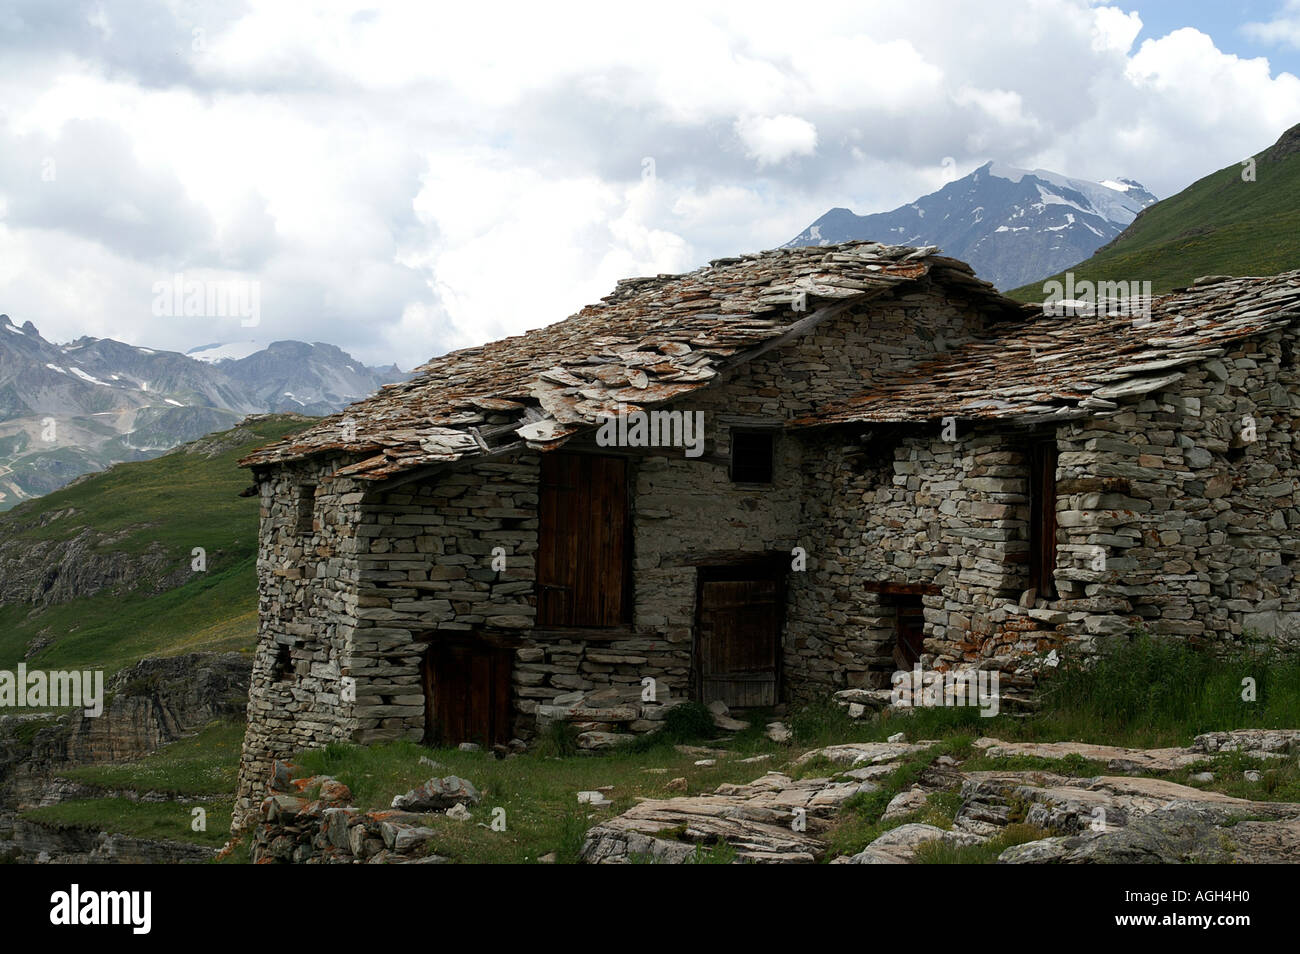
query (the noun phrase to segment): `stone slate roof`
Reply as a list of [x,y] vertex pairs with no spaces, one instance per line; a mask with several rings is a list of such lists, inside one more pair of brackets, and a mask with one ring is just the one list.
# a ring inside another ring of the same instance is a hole
[[1026,423],[1080,416],[1117,407],[1117,400],[1164,389],[1183,377],[1188,367],[1224,355],[1231,344],[1272,330],[1300,317],[1300,274],[1299,270],[1264,278],[1202,278],[1191,287],[1151,301],[1149,318],[1097,314],[1034,318],[1000,330],[996,337],[984,338],[907,370],[901,375],[834,406],[819,408],[817,413],[791,422],[796,428],[853,422],[922,422],[950,416],[960,419],[1011,419]]
[[[548,450],[624,403],[629,409],[656,405],[711,383],[720,372],[780,344],[841,309],[926,276],[971,299],[994,319],[1021,319],[1025,307],[1001,296],[962,262],[934,254],[936,249],[855,242],[832,246],[783,249],[717,260],[691,273],[621,280],[612,294],[563,321],[525,334],[443,355],[418,368],[414,378],[391,386],[300,433],[241,459],[241,465],[257,468],[320,454],[341,453],[359,459],[337,470],[338,475],[380,480],[413,468],[520,446]],[[792,304],[802,291],[805,308],[797,312]]]

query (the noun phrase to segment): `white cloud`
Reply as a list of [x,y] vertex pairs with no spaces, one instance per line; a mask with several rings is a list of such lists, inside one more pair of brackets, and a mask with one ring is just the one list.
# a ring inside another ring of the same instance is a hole
[[775,164],[796,156],[810,156],[815,152],[817,141],[817,131],[813,123],[796,116],[783,114],[769,117],[744,117],[736,121],[735,126],[737,134],[745,146],[746,154],[755,159],[760,167]]
[[[547,6],[339,2],[182,5],[140,0],[141,10],[96,5],[66,16],[28,17],[26,34],[0,34],[6,68],[0,82],[0,310],[59,339],[94,333],[180,350],[241,334],[216,323],[160,321],[148,313],[151,282],[177,271],[203,271],[263,283],[263,337],[332,341],[370,362],[419,363],[439,351],[551,323],[609,292],[620,276],[692,269],[712,257],[779,245],[833,205],[867,213],[895,207],[990,159],[1095,179],[1132,176],[1163,196],[1264,146],[1300,117],[1300,79],[1218,50],[1212,37],[1187,28],[1134,45],[1142,21],[1122,7],[1075,0],[988,0],[970,17],[932,0],[886,6],[828,0],[806,15],[783,4],[669,0],[651,5],[575,4],[560,18]],[[1248,27],[1282,44],[1300,15],[1296,0],[1271,24]],[[39,181],[44,159],[57,161],[57,181]],[[653,157],[655,176],[642,178],[642,158]],[[203,50],[193,50],[193,29],[203,29]]]
[[1300,50],[1300,0],[1288,0],[1273,20],[1261,22],[1250,22],[1243,25],[1242,31],[1248,36],[1259,41]]
[[423,254],[412,259],[427,267],[449,322],[450,339],[457,347],[551,323],[608,293],[621,276],[685,270],[693,264],[686,241],[676,233],[650,224],[661,201],[659,180],[651,177],[623,187],[592,177],[548,178],[499,152],[472,150],[458,155],[440,154],[430,165],[414,207],[436,239]]
[[1102,6],[1094,9],[1093,14],[1094,20],[1092,42],[1093,49],[1100,52],[1109,51],[1127,53],[1143,27],[1140,15],[1136,12],[1125,12],[1117,8]]

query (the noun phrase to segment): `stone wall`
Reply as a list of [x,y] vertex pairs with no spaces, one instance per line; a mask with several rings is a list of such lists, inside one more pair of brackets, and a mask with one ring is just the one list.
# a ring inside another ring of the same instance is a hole
[[[644,456],[637,467],[635,506],[637,647],[625,647],[630,656],[667,648],[672,658],[656,660],[663,674],[630,668],[614,673],[614,682],[633,683],[646,673],[666,680],[673,694],[695,690],[688,684],[694,630],[698,567],[750,555],[785,554],[807,543],[805,505],[816,505],[823,488],[805,487],[804,438],[788,432],[776,437],[774,477],[771,487],[756,488],[734,485],[729,475],[731,430],[758,422],[781,424],[809,412],[816,406],[857,393],[883,371],[897,369],[971,338],[984,329],[984,320],[962,299],[944,297],[944,290],[924,282],[903,294],[879,299],[822,324],[798,340],[738,367],[713,387],[674,405],[705,413],[707,454],[692,461],[679,453]],[[824,620],[837,612],[830,598],[816,608]]]
[[1027,447],[1032,434],[963,426],[947,441],[940,425],[875,428],[873,432],[839,427],[815,436],[806,452],[807,489],[801,541],[808,553],[808,571],[792,576],[790,610],[786,635],[787,683],[794,698],[812,698],[846,688],[885,688],[894,669],[897,598],[887,589],[905,587],[922,594],[928,664],[946,665],[1001,655],[1009,648],[1037,650],[1041,638],[1018,603],[1028,584],[1029,518]]
[[1295,361],[1297,333],[1289,330],[1239,344],[1194,369],[1170,388],[1123,404],[1116,412],[1062,428],[1060,461],[1062,565],[1057,575],[1069,616],[1063,627],[1082,638],[1125,631],[1137,623],[1156,634],[1199,640],[1237,640],[1247,631],[1294,640],[1300,639],[1300,597],[1295,580],[1300,550],[1300,515],[1294,500],[1298,477],[1296,442],[1300,437],[1300,378]]
[[[503,460],[486,461],[371,497],[362,506],[358,537],[359,594],[356,626],[348,660],[349,672],[356,680],[356,741],[366,743],[403,738],[423,740],[426,720],[420,668],[431,641],[457,634],[487,634],[527,657],[525,636],[533,625],[539,467],[538,456],[530,453]],[[499,547],[506,569],[493,569],[493,553]]]
[[[793,696],[811,698],[833,689],[882,687],[891,671],[895,623],[890,597],[871,590],[876,583],[937,584],[941,592],[924,595],[927,665],[999,667],[1013,692],[1032,683],[1032,656],[1065,644],[1093,653],[1099,638],[1143,628],[1157,635],[1228,644],[1249,632],[1300,642],[1300,592],[1295,583],[1300,550],[1300,511],[1295,507],[1300,411],[1297,335],[1289,330],[1241,344],[1195,368],[1165,390],[1125,400],[1109,410],[1038,433],[998,424],[962,425],[951,444],[934,435],[939,426],[878,428],[865,441],[862,428],[838,428],[820,435],[805,448],[805,527],[810,571],[793,579],[785,648],[788,682]],[[1054,600],[1026,589],[1029,528],[1027,446],[1043,436],[1054,437],[1059,456],[1056,477],[1057,544]]]
[[[328,478],[344,460],[319,460],[276,468],[261,484],[263,514],[259,577],[261,624],[235,822],[249,818],[272,760],[337,739],[371,742],[424,736],[425,716],[421,667],[431,641],[469,633],[514,650],[513,683],[517,735],[528,736],[538,704],[608,712],[635,698],[645,676],[656,678],[661,703],[690,694],[698,566],[791,551],[807,539],[804,439],[785,432],[776,438],[774,484],[764,488],[737,486],[729,477],[731,428],[784,423],[823,402],[855,394],[874,378],[967,340],[984,330],[986,321],[966,300],[924,280],[825,322],[806,336],[724,373],[714,386],[685,397],[674,409],[704,412],[707,451],[699,459],[663,449],[632,453],[635,598],[632,625],[592,633],[535,629],[534,556],[537,547],[539,462],[535,453],[477,462],[388,488]],[[298,487],[305,481],[317,481],[312,530],[299,531]],[[821,591],[820,605],[805,597],[808,620],[834,617],[836,593]],[[641,708],[621,726],[646,729],[663,713]],[[583,705],[573,694],[604,693],[599,706]],[[504,548],[506,570],[492,568],[495,547]],[[794,663],[806,664],[801,644]]]
[[[357,726],[350,707],[342,705],[344,668],[357,614],[358,528],[361,524],[362,489],[352,480],[328,478],[341,465],[337,459],[320,459],[277,469],[270,478],[261,482],[261,524],[258,560],[259,634],[249,691],[248,722],[241,760],[234,827],[244,825],[260,803],[260,788],[274,761],[299,750],[351,738]],[[299,496],[303,486],[313,491],[308,498]]]

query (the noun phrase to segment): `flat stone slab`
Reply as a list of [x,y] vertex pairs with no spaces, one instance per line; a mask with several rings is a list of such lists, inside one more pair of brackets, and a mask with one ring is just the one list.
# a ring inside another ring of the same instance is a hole
[[914,743],[900,742],[877,742],[849,743],[829,746],[806,752],[795,761],[795,765],[801,765],[820,757],[825,758],[837,764],[856,766],[895,761],[906,755],[929,748],[937,743],[933,740]]
[[748,784],[722,784],[710,795],[645,800],[620,815],[590,829],[581,856],[592,863],[628,863],[640,855],[662,863],[682,863],[693,858],[696,845],[728,844],[736,850],[739,861],[765,863],[810,863],[821,858],[827,846],[817,837],[844,801],[861,790],[863,782],[825,779],[794,779],[774,771]]
[[990,757],[1024,756],[1051,759],[1061,759],[1074,754],[1089,760],[1105,763],[1109,770],[1128,772],[1153,771],[1162,772],[1174,770],[1205,759],[1205,753],[1183,748],[1134,749],[1124,747],[1075,742],[1007,742],[984,736],[972,744]]
[[639,707],[631,705],[604,707],[574,706],[563,706],[539,704],[535,708],[536,718],[540,721],[603,722],[607,723],[628,722],[637,720],[640,716]]
[[1300,751],[1300,729],[1241,729],[1231,731],[1206,733],[1198,736],[1193,740],[1192,751],[1214,753],[1239,751],[1254,755],[1272,755]]
[[942,829],[932,825],[917,823],[912,823],[899,826],[884,833],[871,842],[865,849],[848,859],[848,864],[906,864],[911,862],[916,851],[921,845],[936,841],[961,846],[977,844],[984,839],[972,834]]

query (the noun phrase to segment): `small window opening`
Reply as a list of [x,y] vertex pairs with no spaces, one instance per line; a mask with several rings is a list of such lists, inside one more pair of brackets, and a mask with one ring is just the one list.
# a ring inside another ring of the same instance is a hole
[[314,517],[316,484],[305,483],[298,486],[297,508],[296,515],[296,530],[299,535],[308,535],[314,531]]
[[731,480],[736,483],[761,484],[772,484],[774,467],[773,461],[774,439],[774,432],[770,430],[732,430],[731,435]]
[[850,446],[847,450],[846,459],[854,474],[860,477],[870,478],[869,483],[876,485],[887,484],[893,476],[897,450],[901,443],[902,433],[896,430],[884,430],[864,433],[856,446]]
[[283,644],[278,647],[275,661],[272,672],[273,682],[286,682],[293,673],[292,648],[287,644]]

